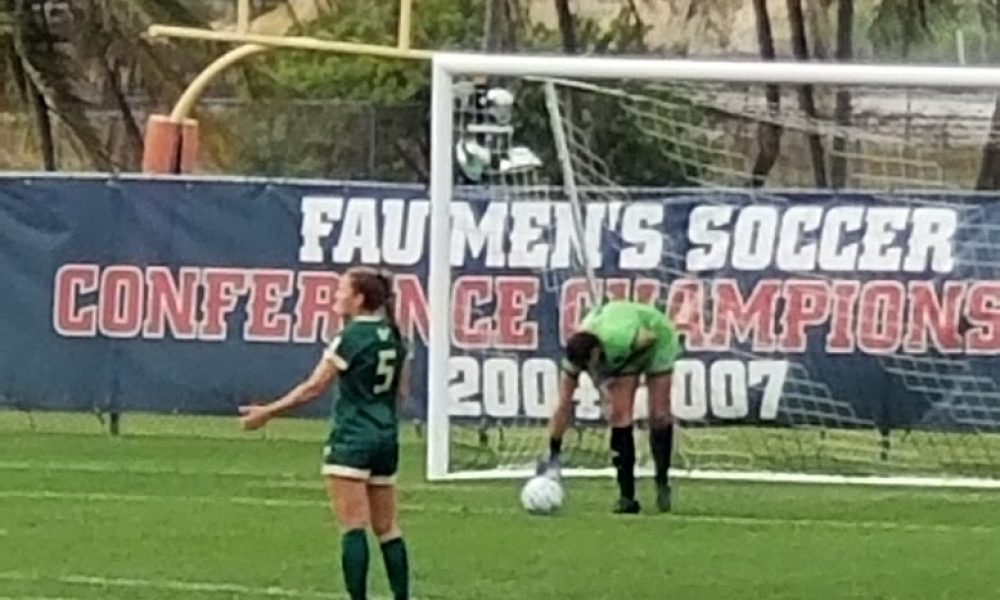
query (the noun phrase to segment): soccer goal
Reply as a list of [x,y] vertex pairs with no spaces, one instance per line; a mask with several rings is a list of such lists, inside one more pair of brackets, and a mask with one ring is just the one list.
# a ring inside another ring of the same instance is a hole
[[[990,175],[979,159],[996,151],[993,117],[1000,72],[994,69],[441,54],[433,62],[428,430],[428,476],[433,479],[527,476],[547,449],[546,423],[556,401],[562,344],[590,308],[609,299],[632,299],[657,305],[672,317],[684,337],[685,353],[673,371],[672,406],[678,429],[674,475],[711,478],[1000,487],[1000,194],[971,192]],[[577,392],[573,427],[563,443],[567,475],[610,473],[604,408],[599,390],[586,380]],[[641,437],[645,408],[641,391],[635,414]]]

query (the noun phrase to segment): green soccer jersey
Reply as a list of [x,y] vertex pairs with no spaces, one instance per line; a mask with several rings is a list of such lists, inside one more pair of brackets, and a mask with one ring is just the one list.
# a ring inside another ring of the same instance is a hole
[[355,317],[330,344],[325,353],[326,358],[333,361],[340,372],[337,384],[337,398],[333,412],[334,435],[342,440],[365,441],[395,439],[397,435],[397,396],[403,364],[407,358],[406,345],[389,322],[382,317]]
[[[680,351],[679,341],[676,329],[667,316],[654,306],[642,303],[626,301],[610,301],[586,315],[579,328],[596,336],[601,342],[602,356],[595,373],[590,374],[600,379],[623,375],[636,375],[640,373],[655,375],[670,372]],[[642,330],[655,337],[647,346],[639,347],[637,338]],[[564,359],[563,368],[572,375],[579,374],[580,370]]]

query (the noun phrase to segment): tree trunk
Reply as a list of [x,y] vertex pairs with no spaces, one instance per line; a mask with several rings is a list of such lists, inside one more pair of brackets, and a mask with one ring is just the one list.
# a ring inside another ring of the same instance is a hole
[[29,79],[27,82],[40,149],[42,157],[44,170],[53,172],[57,169],[51,118],[46,99]]
[[631,16],[631,28],[632,30],[630,42],[633,44],[637,44],[637,48],[628,47],[623,49],[629,52],[637,51],[641,53],[645,48],[646,27],[635,0],[626,0],[626,7]]
[[5,44],[5,54],[10,65],[12,84],[17,93],[18,99],[23,105],[29,105],[29,91],[27,85],[27,74],[24,69],[14,41],[8,37]]
[[[787,0],[793,54],[798,61],[809,61],[809,52],[805,29],[805,23],[801,0]],[[827,180],[824,150],[821,137],[818,133],[808,134],[808,143],[813,167],[815,183],[819,188],[827,188]],[[799,102],[800,108],[807,118],[814,121],[818,118],[814,96],[814,90],[812,85],[804,85],[799,88]]]
[[1000,98],[995,105],[990,127],[989,137],[983,148],[979,174],[976,185],[976,190],[995,190],[1000,189]]
[[121,166],[130,171],[138,170],[141,164],[143,149],[143,136],[123,89],[117,65],[110,63],[108,58],[104,58],[101,63],[108,81],[108,89],[117,108],[122,117],[126,134],[127,146],[127,152],[123,158]]
[[578,50],[574,17],[570,9],[569,0],[554,0],[562,42],[563,50],[565,54],[576,54]]
[[[483,52],[492,53],[512,52],[516,50],[517,45],[515,32],[517,8],[512,6],[517,0],[486,0],[485,9],[483,34],[481,46]],[[480,77],[475,80],[484,85],[501,85],[505,78],[491,77]]]
[[[758,126],[758,144],[759,150],[752,169],[752,177],[751,186],[760,187],[764,185],[779,156],[782,127],[777,122],[762,121]],[[769,14],[767,8],[767,0],[754,0],[753,4],[755,16],[758,45],[761,60],[771,61],[775,60],[775,53],[773,35]],[[780,88],[776,85],[765,85],[765,94],[769,115],[776,120],[780,109]]]
[[[16,74],[23,79],[23,83],[26,95],[31,107],[44,170],[53,172],[57,169],[55,153],[55,147],[51,116],[48,102],[40,89],[31,78],[27,62],[28,58],[27,46],[24,42],[27,37],[23,29],[15,32],[14,39],[13,67]],[[15,28],[24,28],[27,22],[27,3],[14,1],[10,7],[14,16]]]
[[[833,188],[838,189],[845,187],[847,176],[846,152],[848,140],[844,132],[851,122],[852,111],[851,100],[851,92],[847,89],[837,90],[834,116],[838,131],[832,142],[831,180]],[[837,37],[836,57],[839,62],[850,62],[853,57],[853,42],[852,37],[854,21],[854,0],[838,0]]]
[[904,14],[904,21],[902,55],[904,59],[908,58],[912,46],[915,41],[918,41],[916,36],[928,33],[930,26],[928,22],[926,0],[907,0],[907,5]]
[[[569,0],[554,0],[554,4],[557,15],[563,51],[566,54],[575,54],[579,51],[576,30],[576,22],[571,10]],[[577,94],[570,90],[565,90],[564,95],[563,119],[571,123],[579,122],[579,114],[578,105],[575,101]]]
[[[992,115],[989,135],[982,151],[980,169],[976,184],[976,190],[995,190],[1000,189],[1000,97],[995,102],[994,110]],[[1000,36],[1000,0],[995,3],[994,21],[991,33],[993,38],[991,46],[995,57],[997,52],[997,43]]]
[[515,18],[509,0],[487,0],[484,23],[483,42],[482,47],[485,52],[509,52],[515,50],[516,45],[515,26]]
[[807,0],[806,7],[806,12],[808,24],[807,33],[812,44],[812,55],[816,60],[825,61],[831,57],[831,48],[835,48],[835,41],[831,32],[832,28],[826,16],[830,5],[837,0]]

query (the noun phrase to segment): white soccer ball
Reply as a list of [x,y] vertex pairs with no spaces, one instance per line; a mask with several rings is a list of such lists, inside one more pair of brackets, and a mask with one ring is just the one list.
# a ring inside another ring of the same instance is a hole
[[536,476],[526,482],[521,492],[521,504],[529,512],[535,514],[549,514],[559,509],[562,505],[564,494],[560,483],[554,479],[544,476]]

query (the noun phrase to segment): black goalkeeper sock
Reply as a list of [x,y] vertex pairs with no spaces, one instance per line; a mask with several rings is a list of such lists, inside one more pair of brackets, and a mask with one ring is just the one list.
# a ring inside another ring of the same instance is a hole
[[560,456],[562,449],[562,438],[551,437],[549,441],[549,455],[550,459],[554,459]]
[[633,432],[633,427],[612,427],[610,444],[612,453],[612,463],[616,469],[616,478],[622,498],[633,500],[635,495],[635,481],[634,476],[635,450]]
[[672,456],[673,434],[673,425],[659,428],[651,428],[649,437],[651,453],[654,461],[655,469],[655,481],[658,486],[662,486],[668,484],[668,477]]

